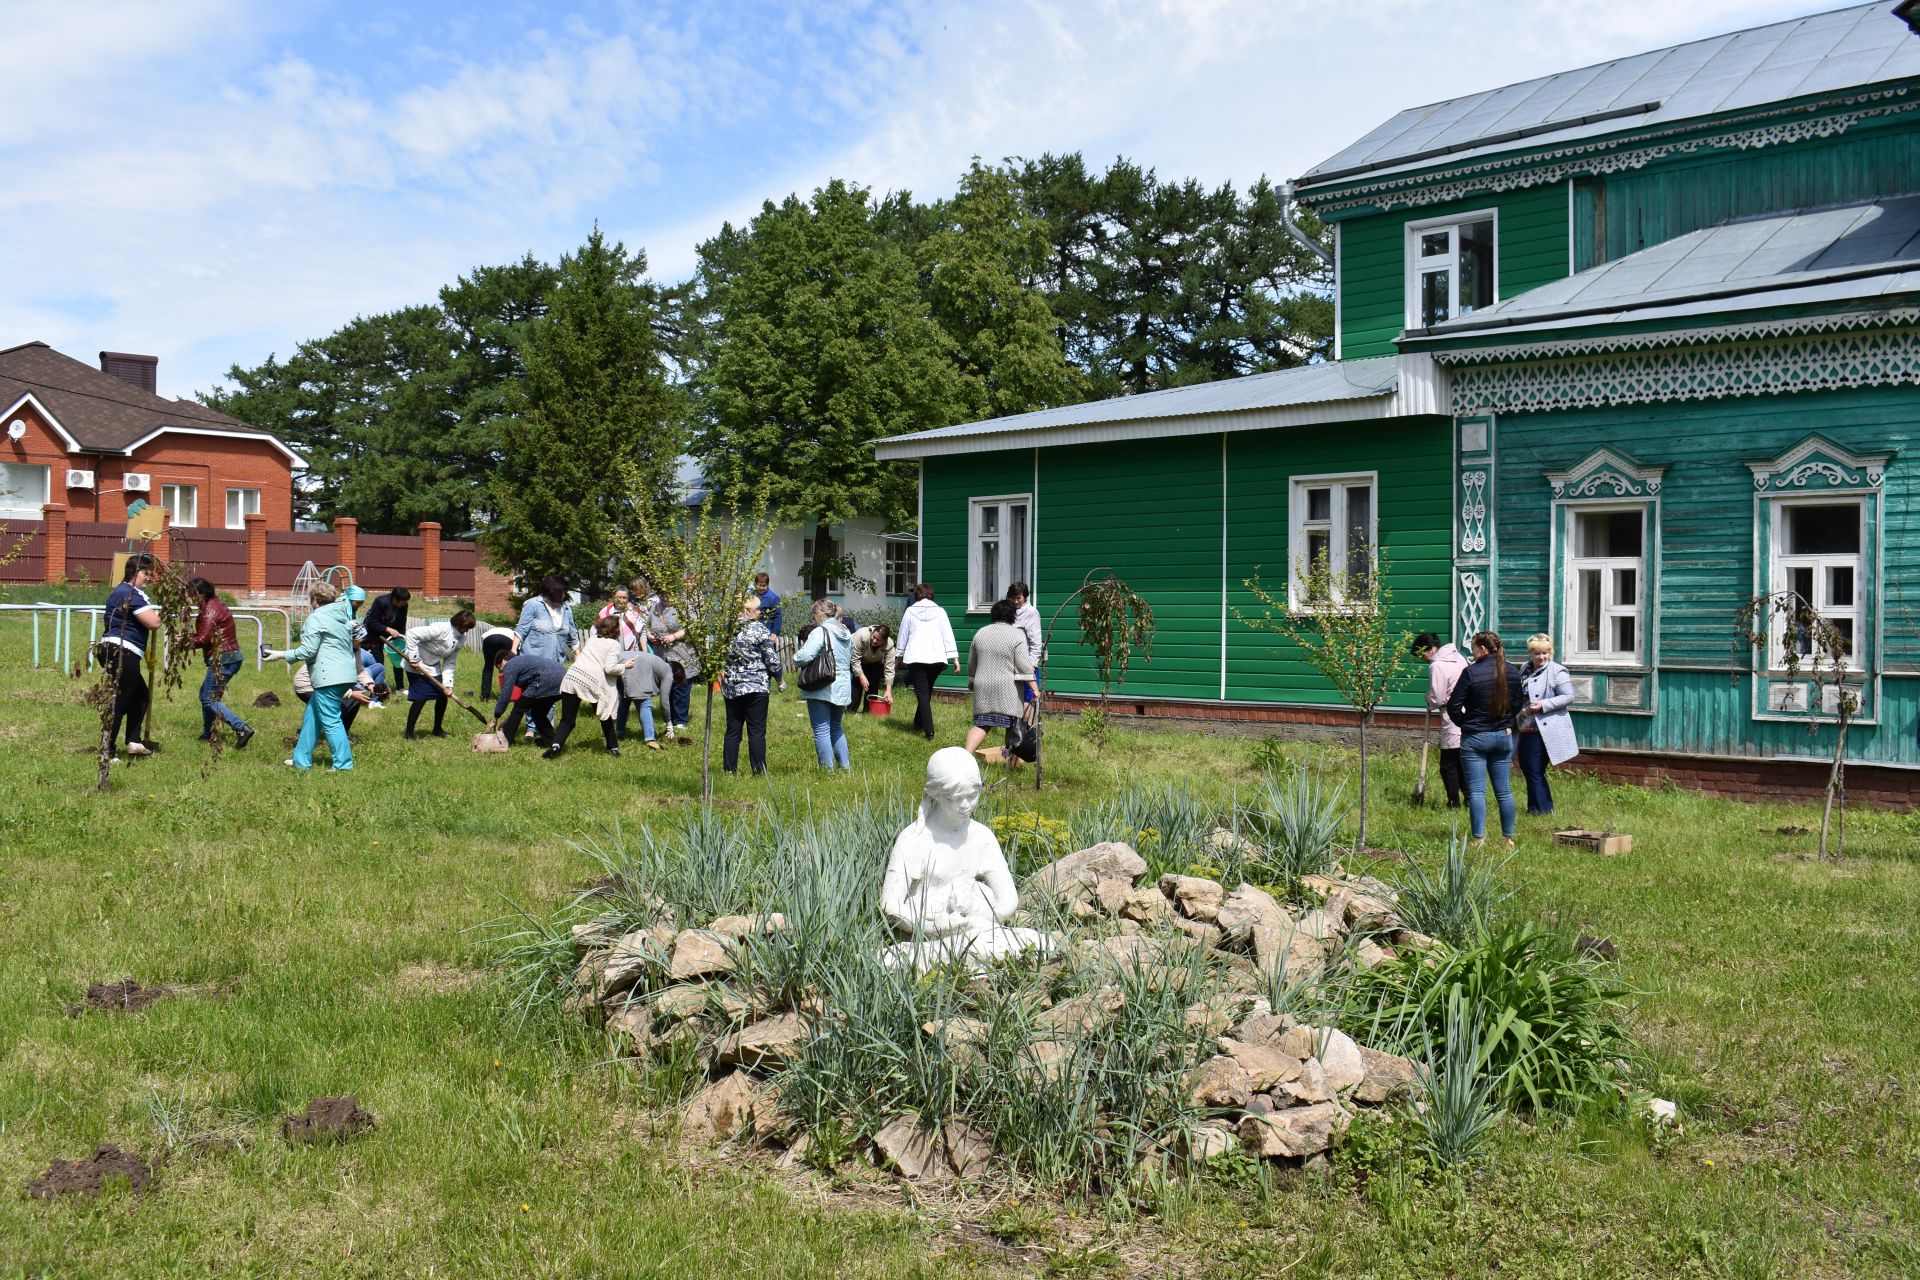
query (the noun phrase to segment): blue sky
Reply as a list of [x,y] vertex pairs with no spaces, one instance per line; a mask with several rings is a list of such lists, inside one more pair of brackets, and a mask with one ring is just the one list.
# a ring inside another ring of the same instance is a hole
[[1237,183],[1296,175],[1401,108],[1698,36],[1835,6],[1774,0],[1618,0],[1607,7],[1517,0],[1353,0],[1337,5],[1276,0],[908,0],[898,3],[410,4],[321,3],[317,0],[10,0],[0,46],[10,72],[0,119],[0,346],[38,338],[83,360],[104,348],[159,354],[162,391],[182,396],[361,315],[429,299],[458,273],[530,252],[551,259],[577,245],[594,223],[646,253],[662,279],[686,275],[698,241],[774,199],[839,176],[881,189],[944,195],[970,159],[1080,150],[1098,164],[1122,153],[1167,175]]

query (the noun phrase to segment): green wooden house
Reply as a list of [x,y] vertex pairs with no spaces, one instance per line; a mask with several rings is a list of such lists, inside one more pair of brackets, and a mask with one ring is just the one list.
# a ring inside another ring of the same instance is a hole
[[[1326,714],[1332,690],[1237,617],[1253,603],[1239,583],[1257,569],[1277,579],[1309,549],[1379,548],[1404,627],[1462,635],[1492,627],[1515,649],[1545,630],[1577,680],[1581,742],[1604,760],[1689,762],[1695,775],[1752,773],[1755,759],[1820,759],[1832,749],[1819,689],[1739,642],[1738,611],[1759,593],[1800,590],[1850,635],[1862,710],[1849,735],[1849,758],[1874,766],[1920,766],[1920,193],[1920,42],[1894,4],[1878,3],[1743,31],[1404,111],[1298,179],[1295,197],[1335,228],[1336,360],[1305,368],[899,437],[881,444],[882,456],[920,460],[922,569],[952,613],[975,619],[1010,577],[1032,580],[1043,614],[1095,565],[1111,565],[1156,602],[1163,624],[1153,663],[1128,679],[1129,700],[1177,700],[1222,713]],[[1056,639],[1051,687],[1091,691],[1084,655]],[[1915,775],[1882,770],[1890,793],[1912,795]]]

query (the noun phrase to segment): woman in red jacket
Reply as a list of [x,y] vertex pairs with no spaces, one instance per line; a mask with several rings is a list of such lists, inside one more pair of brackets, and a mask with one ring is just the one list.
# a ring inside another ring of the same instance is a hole
[[200,741],[211,741],[216,718],[226,723],[236,734],[236,747],[244,748],[255,732],[224,704],[224,695],[229,683],[243,665],[234,618],[209,581],[197,576],[188,583],[189,590],[201,600],[193,643],[204,652],[206,671],[199,693],[203,714],[203,731]]

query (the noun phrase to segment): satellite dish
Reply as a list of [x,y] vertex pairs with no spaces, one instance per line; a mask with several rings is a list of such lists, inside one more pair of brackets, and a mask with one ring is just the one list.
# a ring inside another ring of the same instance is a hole
[[17,441],[24,437],[26,430],[26,425],[23,419],[16,418],[9,422],[7,429],[8,438]]

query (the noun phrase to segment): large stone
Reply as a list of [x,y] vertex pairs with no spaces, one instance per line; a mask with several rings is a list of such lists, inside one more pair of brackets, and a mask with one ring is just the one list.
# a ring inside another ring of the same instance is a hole
[[1371,970],[1393,961],[1396,957],[1393,951],[1381,945],[1371,937],[1362,937],[1353,946],[1351,953],[1351,961],[1354,967],[1364,971]]
[[1223,898],[1216,911],[1214,920],[1232,940],[1238,941],[1256,937],[1261,930],[1277,935],[1291,928],[1291,918],[1272,896],[1250,884],[1242,884]]
[[1193,920],[1210,922],[1215,920],[1226,895],[1224,887],[1214,880],[1168,873],[1160,878],[1157,885],[1163,896],[1171,901],[1180,913]]
[[1080,944],[1076,952],[1091,963],[1130,972],[1160,962],[1166,949],[1159,941],[1147,936],[1109,936]]
[[1365,1067],[1365,1076],[1352,1095],[1357,1101],[1375,1104],[1398,1101],[1411,1096],[1419,1079],[1416,1064],[1404,1057],[1360,1046],[1359,1051]]
[[1126,995],[1116,987],[1102,987],[1095,991],[1070,998],[1040,1013],[1034,1021],[1038,1032],[1053,1035],[1067,1034],[1084,1035],[1104,1025],[1126,1005]]
[[872,1136],[872,1145],[882,1167],[910,1180],[918,1180],[931,1175],[936,1180],[948,1171],[940,1153],[938,1140],[921,1125],[917,1116],[901,1115],[893,1118]]
[[720,936],[738,940],[752,935],[783,931],[788,925],[783,913],[774,912],[764,916],[756,915],[731,915],[720,917],[707,926],[707,931]]
[[1134,881],[1131,877],[1112,876],[1102,878],[1095,882],[1091,894],[1092,904],[1103,914],[1109,916],[1119,916],[1134,891]]
[[1048,1083],[1057,1082],[1064,1073],[1074,1054],[1073,1045],[1067,1041],[1055,1039],[1034,1040],[1024,1049],[1023,1060],[1026,1066]]
[[1224,828],[1215,828],[1206,838],[1205,847],[1214,858],[1257,862],[1265,858],[1265,852],[1260,847],[1234,831]]
[[1354,894],[1346,900],[1343,916],[1346,924],[1354,931],[1386,931],[1400,928],[1402,920],[1392,901],[1366,894]]
[[616,935],[616,925],[610,920],[601,918],[570,926],[570,938],[575,958],[583,958],[590,952],[600,950],[610,943]]
[[1319,1059],[1310,1057],[1301,1061],[1301,1069],[1296,1078],[1280,1083],[1273,1092],[1275,1098],[1284,1106],[1329,1102],[1335,1100],[1336,1092],[1328,1086],[1324,1068]]
[[1218,947],[1224,939],[1224,934],[1217,924],[1207,921],[1188,919],[1184,917],[1175,917],[1174,927],[1186,936],[1205,946]]
[[688,929],[678,933],[673,940],[668,978],[676,982],[732,973],[738,967],[732,940],[705,930]]
[[1254,1091],[1247,1071],[1231,1056],[1221,1055],[1209,1059],[1194,1069],[1188,1080],[1188,1095],[1195,1105],[1212,1108],[1244,1108]]
[[[1029,881],[1030,887],[1066,906],[1095,907],[1103,895],[1108,900],[1113,900],[1111,911],[1118,912],[1134,883],[1147,871],[1147,864],[1129,845],[1116,842],[1104,842],[1068,855],[1036,871]],[[1102,881],[1125,883],[1114,901],[1115,887],[1110,885],[1102,892],[1100,888]]]
[[1334,912],[1324,909],[1314,909],[1302,914],[1294,926],[1298,934],[1322,944],[1323,952],[1334,950],[1347,933],[1344,921]]
[[798,1014],[786,1013],[763,1019],[720,1039],[714,1047],[715,1060],[721,1065],[767,1070],[776,1070],[793,1062],[801,1053],[811,1036],[805,1022]]
[[976,1179],[986,1174],[993,1148],[992,1139],[984,1130],[963,1120],[950,1120],[943,1125],[940,1142],[942,1154],[952,1174],[963,1179]]
[[1293,1018],[1284,1014],[1275,1014],[1266,1010],[1259,1010],[1246,1016],[1233,1031],[1233,1038],[1244,1043],[1282,1048],[1282,1037],[1296,1025]]
[[642,1004],[623,1002],[607,1010],[606,1029],[618,1052],[635,1056],[645,1054],[656,1037],[652,1014]]
[[714,1015],[729,1023],[738,1021],[748,1013],[749,1007],[745,999],[719,985],[695,983],[666,988],[650,998],[650,1004],[656,1019],[664,1023],[677,1022]]
[[1119,913],[1122,919],[1148,925],[1173,926],[1179,917],[1173,903],[1156,888],[1148,887],[1132,890],[1122,905]]
[[1324,1032],[1318,1056],[1326,1074],[1328,1087],[1336,1093],[1344,1093],[1356,1089],[1365,1079],[1367,1072],[1366,1064],[1359,1045],[1347,1034],[1335,1028],[1327,1028]]
[[735,1071],[707,1085],[687,1103],[684,1112],[688,1125],[722,1139],[731,1137],[749,1123],[756,1100],[763,1088],[743,1071]]
[[1238,1145],[1234,1130],[1219,1124],[1207,1123],[1186,1131],[1184,1138],[1184,1153],[1188,1161],[1195,1164],[1204,1163],[1228,1154]]
[[614,940],[602,954],[601,1000],[605,1000],[630,989],[650,970],[656,970],[666,961],[667,949],[671,944],[671,932],[656,929],[633,931]]
[[983,1020],[964,1017],[954,1017],[943,1020],[926,1022],[922,1027],[922,1033],[943,1044],[949,1058],[958,1063],[975,1064],[982,1059],[989,1032],[989,1025]]
[[1240,1122],[1238,1132],[1243,1148],[1253,1155],[1264,1158],[1306,1158],[1326,1151],[1331,1147],[1333,1139],[1347,1127],[1349,1116],[1337,1103],[1326,1102],[1307,1106],[1280,1110],[1264,1115],[1249,1115]]
[[1247,1043],[1224,1037],[1218,1042],[1221,1053],[1233,1059],[1247,1074],[1253,1092],[1266,1092],[1281,1084],[1299,1079],[1303,1068],[1303,1061],[1270,1046]]

